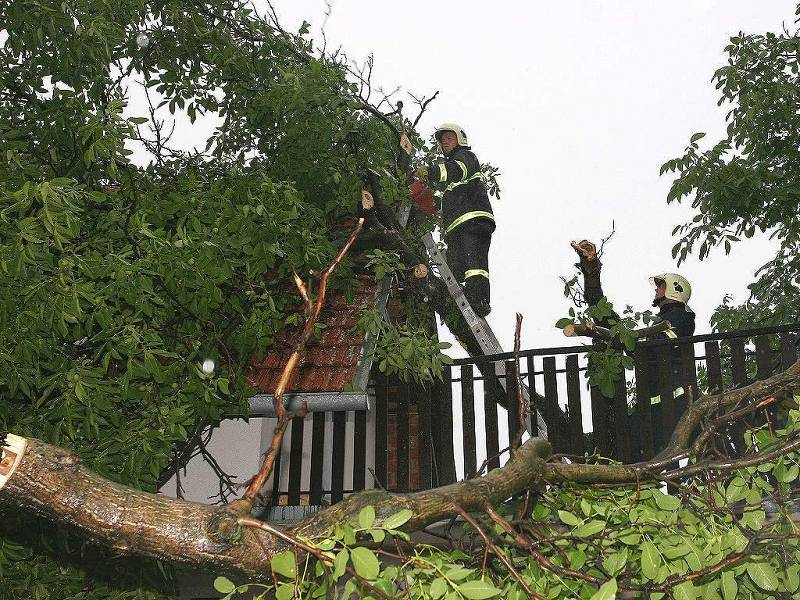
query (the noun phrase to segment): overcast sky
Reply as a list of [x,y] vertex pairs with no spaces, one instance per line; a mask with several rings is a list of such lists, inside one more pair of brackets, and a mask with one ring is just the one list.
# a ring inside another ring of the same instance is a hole
[[[312,24],[312,35],[320,42],[319,27],[324,22],[329,48],[341,45],[353,59],[375,54],[375,82],[390,90],[397,86],[419,95],[441,92],[420,123],[421,131],[428,136],[439,122],[454,121],[463,125],[478,158],[501,168],[502,198],[493,202],[497,223],[490,255],[493,311],[488,320],[506,349],[512,344],[515,311],[524,313],[523,348],[565,344],[567,340],[552,326],[569,308],[558,275],[571,274],[575,256],[568,243],[573,239],[601,240],[615,222],[616,232],[603,257],[605,292],[619,306],[649,307],[653,294],[647,280],[651,274],[677,270],[671,255],[673,226],[683,221],[689,210],[664,202],[672,179],[658,174],[662,162],[681,155],[692,133],[705,130],[709,144],[723,134],[725,109],[717,106],[718,95],[710,80],[714,70],[725,63],[724,46],[740,30],[757,34],[793,24],[794,2],[783,0],[677,0],[670,2],[608,0],[501,2],[431,1],[409,0],[393,4],[363,0],[333,0],[329,18],[325,19],[326,3],[321,0],[276,0],[274,4],[285,27],[296,30],[304,18]],[[761,239],[736,244],[730,257],[720,253],[703,262],[692,259],[678,269],[695,287],[691,305],[698,315],[698,334],[709,331],[708,318],[726,292],[744,301],[754,270],[769,258],[773,247]]]

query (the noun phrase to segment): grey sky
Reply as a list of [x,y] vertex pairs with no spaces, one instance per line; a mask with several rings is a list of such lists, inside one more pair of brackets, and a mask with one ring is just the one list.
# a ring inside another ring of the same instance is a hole
[[[568,241],[584,238],[599,241],[616,222],[616,233],[603,258],[605,290],[615,304],[648,308],[653,295],[646,278],[655,273],[677,269],[669,253],[675,241],[669,234],[689,211],[664,203],[672,178],[658,175],[660,164],[681,154],[692,132],[705,131],[714,142],[724,130],[725,107],[717,107],[718,94],[709,81],[714,71],[725,62],[723,47],[740,30],[756,33],[775,31],[793,22],[793,1],[681,0],[670,2],[607,0],[556,2],[426,2],[411,0],[393,4],[363,0],[336,0],[325,27],[329,48],[341,45],[353,59],[375,54],[375,81],[390,90],[398,85],[418,95],[441,91],[420,124],[426,135],[441,121],[461,122],[478,157],[500,167],[502,199],[493,202],[498,224],[490,255],[493,312],[488,319],[505,348],[511,346],[515,311],[524,313],[523,347],[562,345],[567,341],[552,325],[568,310],[558,275],[569,274],[575,258]],[[702,263],[693,259],[679,269],[695,285],[692,306],[698,314],[698,332],[708,331],[708,317],[726,292],[743,301],[754,270],[769,257],[772,247],[768,242],[751,240],[735,246],[731,257],[721,253]],[[310,21],[316,41],[327,5],[321,0],[277,0],[274,4],[285,26],[296,30],[303,19]]]

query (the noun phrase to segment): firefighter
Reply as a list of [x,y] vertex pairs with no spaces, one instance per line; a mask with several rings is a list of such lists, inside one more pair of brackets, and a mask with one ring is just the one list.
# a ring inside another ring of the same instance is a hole
[[443,193],[441,201],[443,239],[447,245],[447,262],[456,279],[462,283],[465,295],[477,316],[485,317],[490,311],[490,288],[488,256],[492,233],[495,228],[494,217],[485,185],[481,177],[480,164],[468,143],[467,137],[462,127],[454,123],[444,123],[436,129],[435,136],[443,156],[441,161],[420,167],[415,171],[415,175]]
[[673,327],[662,334],[667,337],[685,337],[693,335],[695,327],[695,317],[694,313],[687,304],[691,296],[691,285],[685,278],[678,274],[672,273],[664,273],[650,277],[650,283],[655,287],[655,296],[652,305],[660,309],[655,322],[669,321]]
[[[695,328],[695,314],[687,304],[691,296],[691,286],[687,279],[676,273],[661,273],[650,278],[650,283],[655,287],[655,295],[652,305],[659,309],[654,325],[664,321],[670,322],[670,329],[650,337],[649,339],[665,338],[670,339],[693,336]],[[650,398],[641,400],[650,402],[654,447],[656,451],[665,445],[666,440],[663,432],[671,430],[674,423],[668,426],[663,421],[662,389],[658,361],[658,349],[649,356],[647,366]],[[669,385],[674,401],[674,412],[676,421],[687,408],[687,398],[684,386],[680,346],[671,346],[666,350],[670,355]]]

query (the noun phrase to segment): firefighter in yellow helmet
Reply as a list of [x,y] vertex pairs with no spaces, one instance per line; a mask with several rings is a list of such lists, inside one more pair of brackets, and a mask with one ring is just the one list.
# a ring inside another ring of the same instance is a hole
[[444,239],[447,245],[447,257],[448,265],[458,281],[463,282],[465,295],[476,314],[483,317],[490,313],[490,291],[488,254],[495,222],[487,191],[480,172],[480,162],[470,148],[465,131],[459,124],[445,123],[437,128],[435,135],[443,156],[440,161],[418,168],[415,173],[420,179],[427,180],[429,185],[442,191],[441,207]]

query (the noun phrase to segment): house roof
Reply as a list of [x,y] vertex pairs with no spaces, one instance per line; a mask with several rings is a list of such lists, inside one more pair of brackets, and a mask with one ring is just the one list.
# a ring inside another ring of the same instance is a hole
[[[351,301],[342,293],[328,293],[318,321],[326,327],[309,341],[287,387],[287,393],[341,392],[354,380],[365,339],[364,334],[353,331],[364,309],[375,305],[379,284],[373,278],[361,277]],[[273,394],[285,364],[302,332],[302,323],[285,327],[275,335],[274,342],[261,361],[253,360],[247,375],[249,382],[262,394]]]

